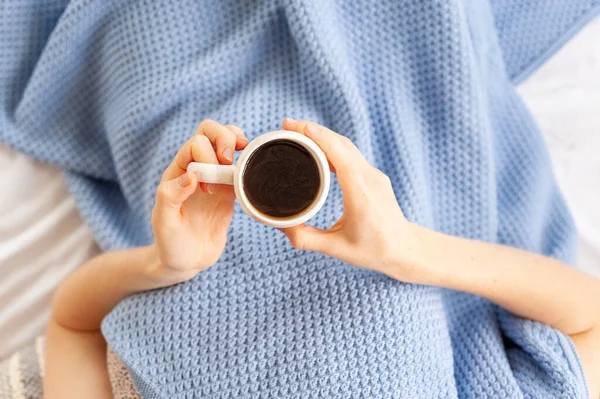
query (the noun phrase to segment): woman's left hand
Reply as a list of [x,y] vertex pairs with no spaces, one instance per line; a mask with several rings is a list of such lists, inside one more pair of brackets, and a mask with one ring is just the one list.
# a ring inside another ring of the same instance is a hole
[[282,128],[303,134],[314,141],[324,152],[334,171],[343,193],[343,202],[344,212],[340,219],[326,231],[305,225],[288,228],[283,230],[295,248],[320,252],[357,266],[381,272],[393,278],[408,282],[420,282],[426,270],[417,270],[414,265],[421,264],[414,259],[420,254],[420,243],[417,232],[418,228],[405,218],[395,197],[389,177],[368,163],[357,148],[349,139],[315,123],[285,119]]

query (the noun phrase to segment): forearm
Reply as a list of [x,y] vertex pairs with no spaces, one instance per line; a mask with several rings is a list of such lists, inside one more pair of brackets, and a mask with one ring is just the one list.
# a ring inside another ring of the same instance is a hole
[[[553,259],[509,247],[449,236],[413,225],[417,243],[410,248],[408,269],[418,271],[408,275],[414,275],[412,282],[448,288],[481,296],[522,317],[547,324],[570,336],[580,357],[586,376],[591,397],[598,397],[600,390],[600,308],[600,281],[586,274]],[[394,275],[394,270],[398,270],[398,274],[407,269],[407,264],[390,268],[390,277],[403,279]]]
[[176,283],[190,277],[161,265],[152,245],[135,249],[102,254],[92,259],[82,266],[59,287],[54,299],[51,319],[47,330],[46,371],[44,382],[44,397],[49,399],[58,398],[78,398],[82,397],[103,399],[112,397],[106,364],[106,344],[100,330],[100,322],[120,301],[130,295],[143,291],[162,287]]
[[168,286],[184,280],[190,277],[178,275],[176,272],[170,273],[168,269],[161,266],[153,246],[147,246],[134,249],[104,253],[92,259],[82,266],[59,287],[54,299],[52,313],[52,321],[65,328],[78,331],[92,331],[99,330],[102,319],[122,300],[128,296],[140,292]]
[[600,281],[582,272],[550,258],[509,247],[449,236],[416,226],[416,233],[422,246],[419,252],[426,255],[419,258],[422,263],[422,270],[428,270],[421,283],[440,286],[474,294],[488,299],[515,314],[550,325],[568,335],[575,335],[599,326],[600,322]]

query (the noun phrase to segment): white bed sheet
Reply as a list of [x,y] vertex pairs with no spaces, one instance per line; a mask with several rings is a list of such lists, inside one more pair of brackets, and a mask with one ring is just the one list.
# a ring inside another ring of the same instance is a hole
[[[51,295],[61,280],[87,259],[98,252],[91,233],[80,218],[60,172],[53,168],[39,163],[0,145],[0,273],[0,359],[27,343],[43,332],[49,315]],[[600,277],[600,154],[600,25],[600,18],[589,25],[518,89],[537,119],[548,143],[558,181],[571,208],[581,236],[579,265],[587,271]]]
[[90,232],[79,216],[73,199],[67,190],[64,179],[59,170],[39,163],[0,144],[0,353],[0,359],[30,342],[44,331],[48,319],[52,294],[60,282],[79,265],[98,251]]
[[600,278],[600,18],[596,18],[532,76],[519,87],[519,92],[535,117],[545,137],[553,163],[555,175],[574,217],[579,233],[579,267]]

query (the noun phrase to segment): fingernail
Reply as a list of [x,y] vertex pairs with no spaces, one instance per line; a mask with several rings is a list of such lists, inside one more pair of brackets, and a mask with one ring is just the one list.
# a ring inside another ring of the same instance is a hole
[[313,136],[319,134],[321,130],[319,127],[314,124],[310,123],[306,126],[307,131]]
[[215,186],[215,184],[209,183],[211,184],[207,184],[206,187],[209,194],[214,194]]
[[246,139],[244,135],[241,131],[235,130],[234,129],[234,133],[238,139],[246,140]]
[[188,186],[190,182],[190,178],[188,174],[186,172],[183,176],[182,174],[178,179],[178,182],[179,186],[183,188]]
[[229,148],[224,149],[223,153],[223,157],[228,160],[228,161],[233,162],[233,151],[232,149],[228,147]]
[[298,121],[292,118],[289,118],[289,117],[285,119],[285,123],[291,126],[292,126],[299,122]]

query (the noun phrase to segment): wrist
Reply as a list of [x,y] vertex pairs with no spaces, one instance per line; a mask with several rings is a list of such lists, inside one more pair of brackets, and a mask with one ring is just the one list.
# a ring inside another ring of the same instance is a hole
[[435,256],[442,250],[436,244],[437,239],[436,235],[439,234],[434,231],[410,222],[409,221],[406,230],[408,233],[403,238],[403,245],[394,245],[394,255],[386,274],[391,277],[398,280],[409,283],[427,285],[441,285],[442,277],[440,271],[442,268]]
[[145,263],[146,265],[145,270],[147,275],[154,285],[154,289],[161,288],[177,284],[191,279],[197,275],[198,270],[181,270],[175,269],[162,262],[155,244],[153,244],[147,247],[147,258]]

